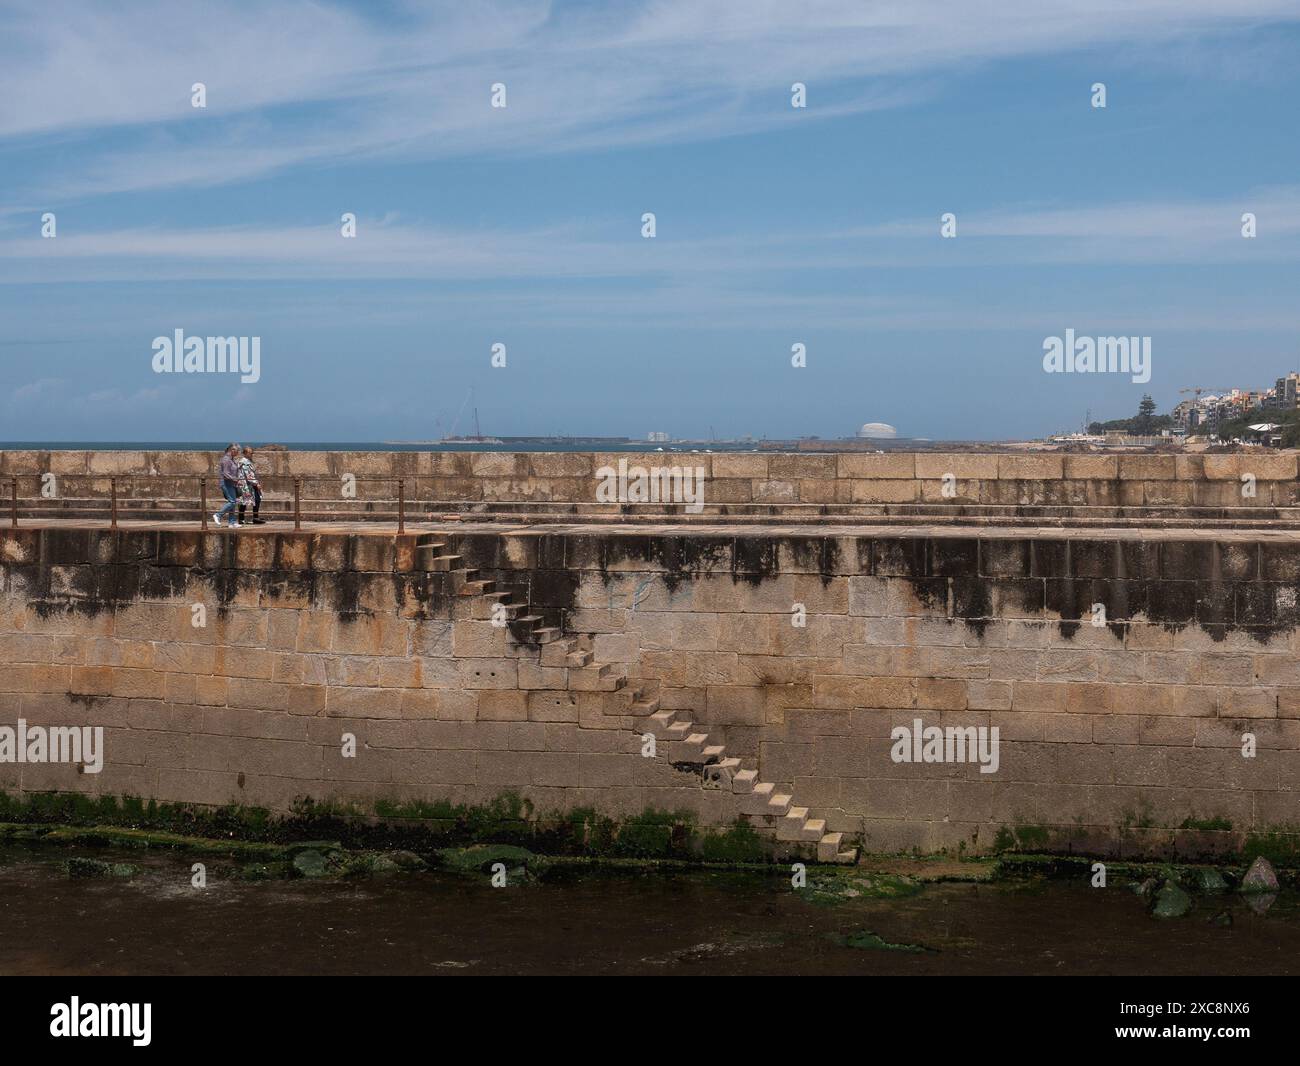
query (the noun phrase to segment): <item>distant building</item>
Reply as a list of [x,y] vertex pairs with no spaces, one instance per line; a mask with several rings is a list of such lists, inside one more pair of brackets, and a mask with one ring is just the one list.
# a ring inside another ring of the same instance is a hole
[[1265,422],[1249,425],[1243,433],[1243,437],[1247,442],[1261,444],[1274,447],[1281,447],[1282,437],[1280,431],[1283,427],[1276,423]]
[[1300,374],[1290,373],[1283,377],[1277,379],[1273,390],[1264,394],[1263,407],[1274,410],[1294,410],[1300,407]]
[[896,427],[882,423],[865,423],[858,429],[856,436],[861,439],[890,439],[898,437]]
[[1173,408],[1171,413],[1174,420],[1178,425],[1190,429],[1194,428],[1200,423],[1200,406],[1197,400],[1183,400]]
[[668,433],[655,431],[648,434],[648,441],[658,443],[667,442],[670,438]]
[[[1300,409],[1300,373],[1293,373],[1277,378],[1273,388],[1265,390],[1251,390],[1233,389],[1221,395],[1201,394],[1199,390],[1186,389],[1181,391],[1197,391],[1196,397],[1179,402],[1171,412],[1175,424],[1190,432],[1199,428],[1216,432],[1221,424],[1260,412],[1276,412]],[[1268,424],[1267,420],[1261,419],[1260,424]]]

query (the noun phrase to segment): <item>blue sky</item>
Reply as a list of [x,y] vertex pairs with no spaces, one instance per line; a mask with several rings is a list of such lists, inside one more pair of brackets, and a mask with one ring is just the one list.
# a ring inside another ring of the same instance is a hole
[[[1167,411],[1185,386],[1261,387],[1300,365],[1300,6],[1275,0],[1135,0],[783,4],[668,0],[659,3],[251,4],[216,2],[123,5],[0,3],[0,439],[436,439],[451,428],[472,385],[485,434],[847,436],[863,421],[889,421],[904,435],[937,438],[1031,437],[1133,412],[1145,390]],[[153,373],[151,341],[180,327],[189,335],[260,336],[261,380]],[[1046,375],[1043,339],[1065,333],[1151,336],[1154,368],[1146,386],[1119,375]],[[942,213],[957,214],[957,238],[939,238]],[[794,81],[807,84],[807,108],[789,106]],[[1258,237],[1241,238],[1242,213],[1257,214]],[[339,235],[344,211],[358,216],[356,239]],[[507,345],[507,367],[488,365],[493,343]],[[507,108],[489,106],[493,83],[506,84]],[[656,238],[641,238],[642,213],[656,213]],[[1092,83],[1106,84],[1107,108],[1091,107]],[[207,108],[191,107],[193,82],[207,86]],[[808,366],[790,366],[793,343],[807,345]],[[56,214],[57,237],[41,238],[43,213]]]

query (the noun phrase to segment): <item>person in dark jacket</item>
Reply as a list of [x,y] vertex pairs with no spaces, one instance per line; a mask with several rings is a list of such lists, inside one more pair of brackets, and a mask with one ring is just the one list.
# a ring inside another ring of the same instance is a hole
[[231,443],[223,454],[220,461],[220,471],[222,491],[227,503],[213,515],[214,522],[220,527],[225,516],[229,515],[229,528],[240,528],[235,513],[240,493],[239,485],[241,474],[238,464],[240,453],[240,446],[236,443]]

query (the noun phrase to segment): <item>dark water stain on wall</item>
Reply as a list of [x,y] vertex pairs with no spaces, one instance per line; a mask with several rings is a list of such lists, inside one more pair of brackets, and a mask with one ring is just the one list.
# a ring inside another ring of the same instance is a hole
[[[1104,626],[1121,643],[1135,620],[1144,619],[1174,633],[1195,625],[1218,642],[1241,629],[1262,645],[1300,624],[1300,545],[1231,538],[1220,540],[1123,539],[1079,536],[987,538],[969,536],[855,537],[852,547],[833,536],[674,534],[623,535],[553,534],[532,538],[493,532],[456,535],[453,551],[518,602],[558,625],[575,610],[582,575],[595,570],[607,586],[617,574],[651,573],[672,593],[685,583],[723,574],[756,588],[780,575],[783,557],[797,574],[817,574],[823,583],[856,575],[905,580],[924,610],[958,620],[982,637],[992,619],[1006,617],[1046,618],[1069,640],[1104,610]],[[91,617],[140,600],[212,597],[223,615],[237,602],[298,603],[351,619],[369,615],[376,603],[394,604],[407,617],[450,617],[453,594],[447,573],[375,571],[384,556],[358,535],[310,538],[310,556],[303,538],[282,534],[272,553],[251,539],[241,547],[237,537],[185,531],[127,531],[48,529],[13,537],[11,551],[20,561],[5,563],[4,586],[44,617],[63,612]]]
[[732,574],[733,580],[743,581],[755,587],[760,586],[762,582],[779,574],[779,561],[776,539],[769,537],[742,536],[736,538],[733,549],[732,566]]

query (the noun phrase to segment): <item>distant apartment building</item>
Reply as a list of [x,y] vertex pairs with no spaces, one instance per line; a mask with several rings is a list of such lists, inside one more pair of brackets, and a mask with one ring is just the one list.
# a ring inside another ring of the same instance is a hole
[[1223,395],[1206,395],[1180,402],[1172,411],[1172,417],[1177,424],[1189,432],[1201,426],[1212,431],[1222,423],[1239,417],[1261,407],[1271,393],[1234,389]]
[[1246,414],[1256,406],[1253,398],[1259,396],[1259,393],[1234,389],[1226,396],[1220,398],[1221,419],[1226,420]]
[[1200,424],[1201,412],[1202,408],[1198,400],[1183,400],[1172,409],[1172,417],[1178,425],[1188,430],[1193,429]]
[[1300,373],[1291,373],[1277,379],[1273,388],[1266,390],[1249,390],[1233,389],[1221,395],[1199,395],[1192,399],[1183,400],[1174,407],[1171,413],[1175,423],[1189,432],[1201,428],[1213,431],[1221,424],[1256,411],[1286,411],[1300,409]]
[[1268,409],[1277,410],[1294,410],[1300,407],[1300,373],[1289,373],[1284,377],[1278,378],[1273,389],[1267,394],[1262,406]]

